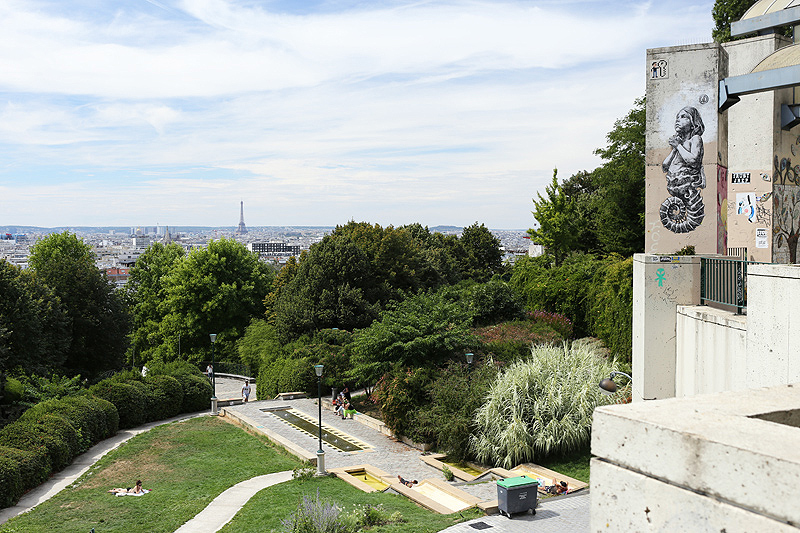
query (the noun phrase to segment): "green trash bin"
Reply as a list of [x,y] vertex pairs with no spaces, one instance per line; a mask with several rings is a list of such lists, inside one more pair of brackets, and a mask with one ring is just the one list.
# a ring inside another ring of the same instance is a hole
[[509,517],[513,514],[532,510],[534,515],[538,496],[538,481],[525,476],[519,476],[498,480],[497,484],[498,509],[500,513]]

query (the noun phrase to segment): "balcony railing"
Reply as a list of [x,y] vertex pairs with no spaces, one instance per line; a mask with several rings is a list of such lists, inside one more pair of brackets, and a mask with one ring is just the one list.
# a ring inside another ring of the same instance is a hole
[[713,303],[736,308],[736,314],[743,314],[747,307],[747,265],[758,263],[741,259],[727,258],[711,258],[701,257],[701,270],[700,305],[707,305]]

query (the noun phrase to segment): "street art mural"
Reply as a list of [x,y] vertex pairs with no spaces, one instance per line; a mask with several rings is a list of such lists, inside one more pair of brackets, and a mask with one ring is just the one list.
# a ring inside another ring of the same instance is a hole
[[778,256],[785,255],[786,250],[780,250],[784,247],[788,248],[788,264],[793,264],[797,262],[797,246],[800,235],[800,187],[793,185],[775,185],[773,197],[773,248],[775,252],[776,262],[787,262],[785,258]]
[[666,173],[667,191],[671,196],[661,204],[659,212],[663,226],[674,233],[688,233],[700,226],[705,215],[704,207],[700,190],[706,188],[706,178],[703,169],[703,160],[704,150],[702,136],[706,128],[699,113],[695,107],[687,106],[679,111],[675,120],[675,134],[668,140],[672,150],[662,164],[662,170]]
[[717,165],[717,253],[722,254],[726,253],[727,247],[727,215],[728,211],[727,206],[727,168],[721,165]]

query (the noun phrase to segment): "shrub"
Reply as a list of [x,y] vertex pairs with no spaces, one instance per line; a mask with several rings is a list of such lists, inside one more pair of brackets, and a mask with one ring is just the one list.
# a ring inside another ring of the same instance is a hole
[[420,428],[421,433],[428,435],[437,450],[448,455],[453,460],[460,461],[468,455],[469,438],[474,422],[476,410],[483,404],[487,391],[497,375],[496,365],[492,364],[477,364],[471,369],[463,363],[450,363],[438,376],[430,388],[430,405],[416,411],[416,423]]
[[598,280],[593,286],[590,319],[592,333],[604,341],[615,356],[619,356],[629,365],[631,361],[632,339],[633,291],[633,259],[629,258],[611,263],[603,271]]
[[183,392],[183,402],[181,408],[181,412],[188,413],[210,409],[210,401],[213,391],[212,386],[208,378],[200,374],[176,374],[175,377],[181,385]]
[[0,432],[0,446],[7,446],[27,450],[34,450],[42,446],[46,449],[46,455],[48,459],[48,469],[45,479],[53,471],[59,471],[70,462],[72,458],[69,445],[57,434],[53,432],[53,426],[44,426],[48,421],[41,423],[28,420],[23,422],[17,421],[4,427]]
[[593,410],[596,406],[612,402],[612,397],[603,395],[596,384],[611,372],[613,363],[602,357],[587,343],[575,343],[571,346],[539,346],[533,348],[530,360],[516,362],[498,377],[489,390],[486,403],[478,409],[476,416],[476,431],[470,439],[470,444],[478,460],[507,468],[525,462],[532,462],[541,456],[566,453],[580,449],[589,443]]
[[[118,422],[118,415],[115,408],[108,402],[99,398],[82,395],[44,401],[34,406],[24,413],[20,420],[32,420],[36,417],[48,414],[58,415],[66,419],[78,432],[78,453],[84,452],[93,444],[116,433]],[[113,412],[111,424],[109,420],[110,412]],[[104,404],[111,408],[109,410]]]
[[20,449],[15,447],[0,445],[0,458],[4,458],[10,460],[18,465],[22,486],[23,492],[40,484],[47,480],[52,470],[46,447],[42,445],[37,446],[31,449]]
[[454,477],[454,475],[452,471],[447,465],[444,465],[442,471],[445,480],[449,481],[453,481]]
[[334,504],[320,499],[319,490],[313,499],[305,495],[294,513],[281,522],[283,532],[290,533],[349,533],[350,529],[343,521],[338,507]]
[[379,381],[374,390],[373,397],[380,410],[384,422],[396,435],[404,435],[420,442],[428,440],[432,436],[422,427],[416,423],[416,411],[429,403],[428,392],[434,377],[434,371],[427,368],[415,368],[413,369],[398,369],[384,375]]
[[2,398],[0,398],[0,403],[7,404],[18,402],[23,398],[25,389],[23,385],[19,380],[12,378],[7,378],[4,387],[4,393]]
[[269,364],[262,366],[258,374],[256,385],[260,398],[270,398],[281,392],[290,392],[299,391],[316,394],[317,388],[317,378],[314,371],[314,365],[320,361],[315,358],[301,357],[299,358],[284,358],[278,359]]
[[144,383],[149,386],[156,400],[155,403],[156,419],[170,418],[179,414],[183,405],[184,393],[182,385],[176,378],[166,375],[148,375]]
[[25,392],[22,401],[27,405],[31,406],[44,401],[52,399],[57,399],[79,394],[83,388],[80,375],[70,378],[53,374],[50,378],[36,375],[24,376],[20,376],[20,380],[25,388]]
[[502,321],[517,320],[524,317],[524,306],[522,298],[504,282],[497,279],[490,282],[478,285],[470,293],[470,309],[474,324],[479,325],[494,323]]
[[138,388],[132,384],[117,381],[110,379],[99,382],[90,389],[93,394],[112,403],[116,408],[119,415],[119,427],[123,429],[136,427],[143,424],[145,420],[145,416],[146,400],[140,397],[140,393]]
[[17,502],[23,491],[20,470],[18,463],[0,455],[0,508],[11,506]]

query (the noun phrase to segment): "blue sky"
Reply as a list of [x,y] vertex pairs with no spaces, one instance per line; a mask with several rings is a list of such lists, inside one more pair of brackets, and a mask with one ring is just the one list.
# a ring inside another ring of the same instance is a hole
[[647,48],[710,41],[712,1],[417,1],[111,0],[1,0],[0,5],[0,224],[53,226],[104,225],[236,225],[243,199],[247,225],[333,225],[353,220],[398,225],[409,223],[467,225],[479,220],[491,228],[527,228],[533,224],[531,199],[544,189],[557,166],[561,178],[600,164],[593,151],[605,144],[605,135],[644,92]]

